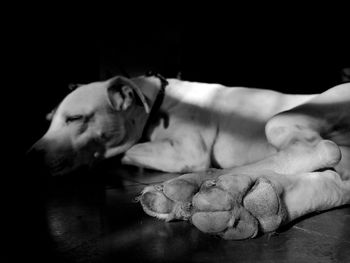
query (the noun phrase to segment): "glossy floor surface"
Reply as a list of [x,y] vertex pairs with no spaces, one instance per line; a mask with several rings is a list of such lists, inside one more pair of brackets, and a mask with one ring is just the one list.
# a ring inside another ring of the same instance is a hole
[[45,222],[47,229],[47,241],[49,245],[45,246],[49,262],[350,262],[350,206],[307,217],[298,221],[277,233],[261,236],[254,239],[242,241],[226,241],[216,237],[204,234],[186,222],[175,222],[167,223],[148,216],[143,212],[139,203],[134,200],[145,185],[173,178],[173,174],[164,174],[134,169],[126,169],[118,172],[118,181],[115,174],[102,184],[89,182],[81,184],[50,186],[45,205]]

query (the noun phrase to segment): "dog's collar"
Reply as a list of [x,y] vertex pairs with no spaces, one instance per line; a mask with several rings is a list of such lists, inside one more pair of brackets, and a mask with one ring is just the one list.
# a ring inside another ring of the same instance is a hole
[[161,84],[159,93],[158,92],[157,99],[159,95],[160,94],[164,94],[162,95],[164,96],[165,89],[168,84],[169,84],[165,77],[164,77],[160,74],[157,72],[151,71],[149,71],[145,73],[145,76],[148,77],[156,77],[160,80]]
[[159,110],[163,102],[165,95],[165,90],[168,84],[169,84],[167,80],[162,75],[157,72],[152,71],[148,71],[145,75],[147,77],[155,77],[159,79],[160,81],[160,88],[150,111],[148,119],[144,128],[142,138],[145,139],[147,135],[147,132],[151,124],[156,120],[157,112],[159,112]]

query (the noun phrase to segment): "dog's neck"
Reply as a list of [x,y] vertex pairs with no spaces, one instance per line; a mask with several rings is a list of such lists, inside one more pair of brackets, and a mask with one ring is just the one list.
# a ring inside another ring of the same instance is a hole
[[147,102],[148,102],[150,107],[152,108],[159,92],[160,92],[162,88],[162,84],[160,79],[154,76],[147,77],[143,76],[138,77],[130,79],[140,88],[140,89],[146,98]]
[[139,77],[131,80],[138,86],[148,102],[151,109],[148,115],[147,114],[147,119],[143,126],[142,131],[141,141],[148,140],[152,128],[157,121],[160,113],[160,109],[162,105],[164,99],[165,93],[165,89],[168,83],[163,77],[159,75],[160,76]]

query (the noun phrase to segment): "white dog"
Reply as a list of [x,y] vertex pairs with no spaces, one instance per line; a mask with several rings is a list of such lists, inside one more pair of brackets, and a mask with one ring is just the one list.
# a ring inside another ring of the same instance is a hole
[[[141,197],[141,203],[148,214],[168,220],[175,219],[188,219],[202,231],[220,234],[227,239],[241,239],[255,236],[259,230],[263,232],[273,231],[282,224],[312,211],[328,209],[350,202],[350,113],[350,84],[343,84],[332,88],[321,94],[307,95],[297,95],[283,94],[275,91],[238,87],[229,88],[218,84],[207,84],[168,79],[155,75],[129,79],[118,76],[108,80],[80,86],[66,97],[54,112],[49,130],[31,149],[44,153],[45,162],[53,175],[66,174],[82,166],[93,164],[97,161],[119,155],[124,163],[169,172],[199,172],[184,175],[160,185],[147,187]],[[212,167],[223,169],[207,171]]]

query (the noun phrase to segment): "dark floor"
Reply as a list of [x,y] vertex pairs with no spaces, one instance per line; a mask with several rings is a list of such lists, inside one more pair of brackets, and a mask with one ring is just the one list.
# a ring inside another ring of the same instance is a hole
[[78,187],[62,188],[48,195],[46,209],[46,216],[49,232],[50,250],[52,261],[59,262],[350,262],[350,207],[344,207],[306,218],[278,233],[262,236],[251,240],[241,241],[227,241],[202,233],[186,222],[177,222],[167,223],[148,216],[142,210],[140,204],[136,202],[135,198],[144,186],[138,182],[145,184],[162,181],[175,175],[143,171],[133,169],[121,171],[118,176],[124,178],[122,184],[111,182],[107,185]]

